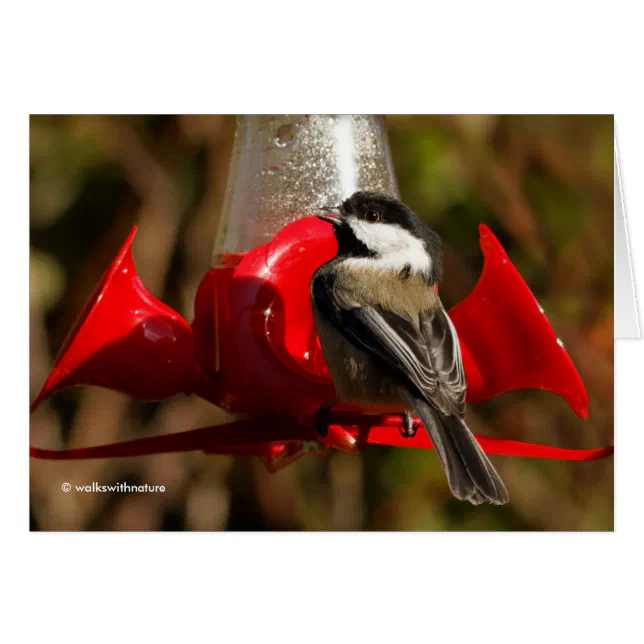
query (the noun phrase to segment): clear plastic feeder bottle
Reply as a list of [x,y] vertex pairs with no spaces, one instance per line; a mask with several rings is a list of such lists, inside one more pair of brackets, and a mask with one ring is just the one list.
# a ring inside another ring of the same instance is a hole
[[367,190],[398,196],[397,184],[391,159],[384,117],[372,115],[273,115],[253,116],[245,115],[238,118],[226,195],[214,249],[213,267],[233,266],[244,253],[271,240],[276,233],[288,223],[319,211],[322,206],[337,206],[357,190]]

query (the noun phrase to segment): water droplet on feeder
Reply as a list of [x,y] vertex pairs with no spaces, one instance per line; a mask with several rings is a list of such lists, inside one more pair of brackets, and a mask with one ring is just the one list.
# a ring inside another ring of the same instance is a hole
[[293,123],[282,125],[278,128],[276,136],[274,140],[276,146],[282,148],[286,147],[290,145],[294,142],[295,136],[295,127]]

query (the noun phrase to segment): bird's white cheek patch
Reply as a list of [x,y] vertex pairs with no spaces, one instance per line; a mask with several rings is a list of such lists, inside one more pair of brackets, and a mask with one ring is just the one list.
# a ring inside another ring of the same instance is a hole
[[[365,261],[372,262],[371,265],[386,269],[401,271],[408,265],[413,273],[431,273],[431,260],[425,248],[423,241],[397,225],[365,222],[354,217],[349,217],[348,223],[357,238],[370,250],[378,256]],[[355,261],[362,262],[362,258],[357,257]]]

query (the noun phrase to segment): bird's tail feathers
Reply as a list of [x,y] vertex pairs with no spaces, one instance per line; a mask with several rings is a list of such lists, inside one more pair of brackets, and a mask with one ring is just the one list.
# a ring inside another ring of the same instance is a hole
[[509,500],[509,495],[501,479],[476,439],[463,420],[456,415],[448,416],[433,408],[423,397],[409,394],[409,399],[424,425],[432,441],[448,480],[450,488],[456,498],[469,501],[477,505],[484,502],[500,505],[506,504]]

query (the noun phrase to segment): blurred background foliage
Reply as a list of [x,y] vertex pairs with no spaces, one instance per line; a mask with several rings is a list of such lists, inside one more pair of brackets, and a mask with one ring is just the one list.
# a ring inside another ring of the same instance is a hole
[[[493,229],[541,303],[578,368],[590,394],[590,419],[582,422],[559,396],[537,391],[514,392],[468,409],[468,423],[478,433],[575,448],[603,446],[613,440],[613,116],[394,116],[386,118],[402,199],[443,236],[445,258],[441,293],[447,307],[463,299],[474,287],[482,266],[477,227],[483,221]],[[57,462],[31,460],[31,529],[60,530],[218,530],[222,529],[383,530],[611,530],[613,526],[613,459],[580,463],[492,457],[511,493],[511,504],[503,508],[475,507],[452,499],[434,452],[369,446],[363,454],[304,458],[278,474],[268,474],[258,459],[211,456],[194,453],[99,461]],[[192,320],[195,290],[209,267],[218,214],[222,204],[235,124],[234,116],[33,116],[31,122],[30,394],[34,400],[72,323],[134,224],[140,225],[134,251],[139,274],[152,293]],[[222,422],[226,414],[203,400],[182,396],[156,404],[143,404],[116,393],[95,388],[79,388],[55,395],[31,416],[31,444],[44,448],[76,447],[177,431]],[[62,481],[78,484],[123,482],[165,485],[165,494],[63,494]]]

